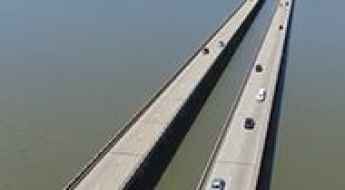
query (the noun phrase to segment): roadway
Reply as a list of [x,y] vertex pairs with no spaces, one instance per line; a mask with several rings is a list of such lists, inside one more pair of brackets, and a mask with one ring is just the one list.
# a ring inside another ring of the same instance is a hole
[[[257,57],[255,65],[259,64],[263,66],[263,72],[257,72],[253,69],[250,74],[244,87],[234,113],[230,114],[228,123],[225,124],[226,132],[217,145],[213,154],[205,170],[204,175],[201,180],[198,189],[205,189],[211,186],[212,181],[216,178],[220,178],[224,180],[226,184],[226,189],[252,190],[256,189],[262,159],[266,136],[270,119],[278,76],[286,38],[288,25],[291,14],[291,10],[292,0],[285,0],[280,2],[272,21],[272,22],[261,49]],[[264,102],[258,102],[255,97],[261,87],[267,90],[267,95]],[[244,128],[244,120],[247,118],[252,118],[256,121],[253,129],[248,129]]]

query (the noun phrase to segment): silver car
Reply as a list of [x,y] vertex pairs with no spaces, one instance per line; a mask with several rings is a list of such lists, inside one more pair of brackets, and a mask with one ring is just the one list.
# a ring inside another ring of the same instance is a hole
[[259,90],[256,96],[256,100],[259,102],[263,102],[265,100],[266,96],[266,90],[263,88],[259,89]]
[[225,188],[225,181],[223,179],[219,178],[216,178],[212,181],[210,190],[224,190]]

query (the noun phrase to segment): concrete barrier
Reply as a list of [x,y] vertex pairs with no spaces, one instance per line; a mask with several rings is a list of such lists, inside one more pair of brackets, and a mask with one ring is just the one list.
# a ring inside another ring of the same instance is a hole
[[260,4],[261,0],[249,0],[243,2],[236,12],[227,19],[221,26],[191,58],[178,71],[131,120],[121,131],[112,138],[109,142],[85,168],[67,185],[65,189],[97,190],[118,189],[151,189],[158,179],[160,174],[166,166],[180,141],[188,130],[188,128],[201,108],[207,97],[224,69],[226,65],[255,16]]

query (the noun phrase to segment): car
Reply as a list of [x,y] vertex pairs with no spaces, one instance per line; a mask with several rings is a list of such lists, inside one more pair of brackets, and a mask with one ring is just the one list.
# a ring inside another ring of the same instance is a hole
[[202,51],[203,54],[206,55],[210,53],[210,52],[209,48],[205,47]]
[[219,46],[221,47],[225,47],[226,45],[224,41],[219,41]]
[[284,26],[283,25],[279,25],[279,30],[283,30],[284,28]]
[[259,90],[256,96],[256,100],[259,102],[263,102],[265,100],[266,96],[266,90],[263,88],[259,89]]
[[254,128],[255,124],[255,122],[253,118],[246,118],[244,123],[244,127],[245,129],[249,129],[250,130]]
[[212,182],[211,185],[211,189],[209,190],[224,190],[225,188],[225,181],[223,179],[219,178],[215,178]]
[[258,74],[259,73],[263,71],[263,69],[262,65],[258,64],[255,66],[255,70]]

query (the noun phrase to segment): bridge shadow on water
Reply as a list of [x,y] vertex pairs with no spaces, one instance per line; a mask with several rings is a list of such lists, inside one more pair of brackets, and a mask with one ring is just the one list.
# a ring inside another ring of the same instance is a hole
[[292,23],[294,15],[293,12],[295,8],[295,1],[292,5],[291,18],[289,21],[287,35],[286,40],[284,46],[284,51],[280,68],[278,82],[276,89],[276,93],[274,99],[274,103],[266,139],[265,147],[260,170],[260,173],[257,186],[257,190],[271,190],[270,184],[271,186],[272,175],[274,167],[275,153],[276,149],[277,137],[279,129],[279,123],[281,116],[281,106],[284,92],[284,88],[286,79],[286,71],[289,52],[290,37],[291,33]]
[[178,148],[203,106],[229,62],[233,55],[249,28],[255,18],[263,3],[260,3],[251,14],[247,18],[239,30],[227,45],[210,70],[202,80],[185,104],[182,109],[176,116],[173,121],[169,126],[144,162],[136,172],[130,181],[126,184],[125,189],[128,190],[149,190],[154,189]]

